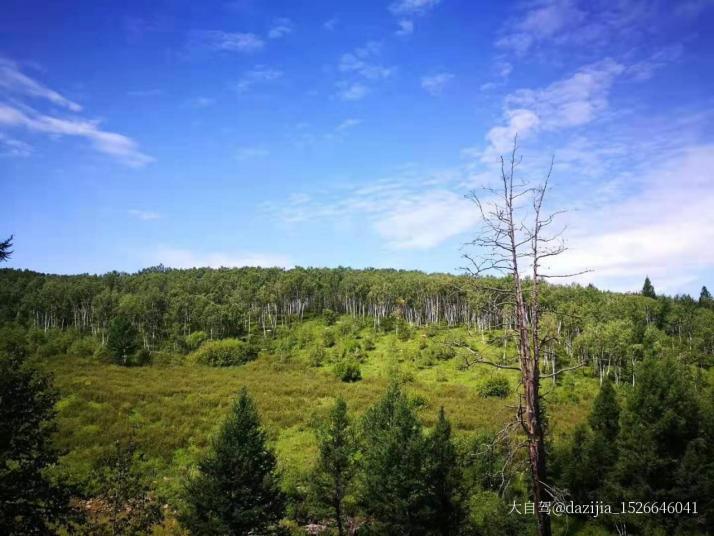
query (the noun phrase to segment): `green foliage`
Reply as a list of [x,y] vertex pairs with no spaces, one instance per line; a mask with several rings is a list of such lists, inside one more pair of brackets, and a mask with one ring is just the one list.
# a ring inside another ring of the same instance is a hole
[[425,443],[421,425],[407,398],[396,384],[392,384],[383,398],[366,412],[362,425],[362,436],[363,454],[360,477],[361,484],[360,497],[365,512],[374,519],[374,529],[383,534],[416,534],[429,524],[428,502],[429,498],[428,486],[424,478],[425,470]]
[[47,376],[27,366],[18,356],[17,340],[11,345],[5,344],[4,352],[9,348],[15,355],[0,354],[0,533],[8,535],[45,534],[52,533],[52,526],[68,520],[70,515],[68,490],[53,483],[48,476],[47,470],[57,462],[58,457],[49,439],[55,430],[55,405],[57,397]]
[[338,398],[329,415],[328,419],[320,425],[317,432],[319,453],[313,480],[313,485],[319,501],[330,508],[339,536],[346,534],[345,527],[345,500],[351,489],[351,485],[355,472],[355,465],[357,453],[357,446],[353,428],[347,412],[347,405],[343,398]]
[[429,488],[429,498],[427,508],[432,512],[428,523],[431,533],[447,536],[458,534],[464,518],[463,491],[463,478],[455,446],[452,441],[451,425],[446,417],[443,407],[439,411],[437,423],[427,439],[425,449],[425,479]]
[[261,533],[276,526],[284,512],[284,497],[279,489],[275,456],[267,446],[266,436],[261,426],[255,404],[243,388],[236,400],[231,412],[218,434],[213,440],[209,454],[199,463],[198,474],[190,479],[185,488],[186,509],[181,516],[182,523],[194,534],[236,534]]
[[128,366],[131,355],[138,349],[137,331],[126,316],[118,316],[112,320],[109,329],[107,339],[107,347],[114,362],[121,365]]
[[654,287],[651,282],[648,276],[647,278],[646,276],[641,294],[646,297],[652,298],[656,298],[656,295]]
[[184,344],[186,349],[190,352],[194,351],[197,349],[209,338],[207,333],[204,331],[196,331],[184,337]]
[[163,518],[159,503],[144,480],[136,465],[143,457],[132,440],[126,445],[116,444],[112,452],[101,461],[96,468],[101,492],[93,502],[100,507],[92,509],[88,517],[88,523],[82,527],[83,531],[94,536],[113,535],[141,536],[151,532],[152,527],[160,523]]
[[490,397],[505,398],[509,396],[511,392],[510,384],[507,378],[503,376],[492,376],[483,381],[479,388],[479,395],[483,397]]
[[344,382],[356,382],[362,379],[361,369],[358,362],[352,358],[343,358],[335,363],[334,368],[335,375]]
[[242,365],[256,358],[256,356],[253,349],[244,342],[237,339],[224,339],[222,340],[212,341],[206,342],[195,351],[190,357],[194,362],[199,364],[217,367],[234,366]]
[[697,436],[699,409],[688,370],[674,359],[656,360],[651,359],[644,361],[638,374],[637,384],[628,397],[621,418],[621,432],[618,439],[619,455],[614,472],[616,487],[622,492],[622,496],[646,496],[655,501],[674,498],[674,475],[686,452],[689,444]]

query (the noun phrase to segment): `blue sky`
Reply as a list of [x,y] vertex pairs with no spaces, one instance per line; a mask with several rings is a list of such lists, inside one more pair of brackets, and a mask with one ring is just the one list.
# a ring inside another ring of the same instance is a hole
[[568,251],[553,268],[564,271],[593,270],[577,279],[611,289],[637,289],[647,273],[661,291],[697,293],[702,284],[714,285],[714,2],[702,0],[672,2],[578,1],[477,2],[466,0],[375,0],[355,2],[234,1],[199,2],[178,0],[121,2],[5,0],[0,23],[0,234],[17,237],[11,266],[60,273],[130,271],[160,263],[180,267],[199,265],[368,266],[454,271],[462,264],[460,246],[479,230],[477,212],[463,195],[498,178],[497,159],[518,132],[524,157],[523,177],[537,179],[555,154],[551,207],[566,209]]

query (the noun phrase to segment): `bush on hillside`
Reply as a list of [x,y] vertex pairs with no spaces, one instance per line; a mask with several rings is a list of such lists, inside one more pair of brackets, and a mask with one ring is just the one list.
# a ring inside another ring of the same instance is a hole
[[352,359],[344,359],[337,362],[334,367],[334,371],[337,377],[341,379],[344,382],[355,382],[362,379],[359,363]]
[[197,350],[208,338],[208,334],[203,331],[196,331],[184,337],[184,344],[186,348],[189,352]]
[[225,339],[206,342],[195,351],[192,355],[192,359],[199,364],[217,367],[242,365],[256,358],[255,350],[244,342],[237,339],[230,339]]
[[511,393],[510,385],[506,377],[500,376],[493,376],[484,381],[479,388],[479,394],[483,397],[490,397],[505,398]]

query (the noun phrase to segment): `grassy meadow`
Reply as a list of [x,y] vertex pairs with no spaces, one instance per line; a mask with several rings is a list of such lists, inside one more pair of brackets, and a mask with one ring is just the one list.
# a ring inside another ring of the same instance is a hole
[[[464,328],[412,329],[408,334],[380,333],[344,317],[331,327],[320,320],[310,320],[279,331],[254,361],[235,367],[206,367],[191,362],[191,357],[158,353],[150,366],[122,368],[90,355],[53,356],[42,360],[42,366],[52,373],[59,394],[57,445],[64,454],[56,470],[65,478],[92,494],[93,472],[115,445],[131,438],[142,453],[141,472],[164,499],[171,503],[176,499],[184,479],[208,445],[239,389],[245,386],[256,401],[263,420],[276,449],[285,489],[290,490],[305,481],[316,457],[315,419],[323,416],[338,394],[344,397],[352,414],[359,415],[383,394],[389,382],[396,378],[404,383],[426,427],[434,424],[439,408],[443,405],[459,439],[480,431],[497,431],[514,418],[518,372],[499,370],[483,365],[465,367],[463,357],[457,352],[447,359],[424,358],[429,349],[447,347],[454,337],[467,341],[485,355],[497,359],[505,352],[496,334],[468,333]],[[597,381],[586,372],[578,371],[565,376],[556,387],[544,382],[551,430],[556,441],[586,417],[597,389]],[[356,342],[366,349],[360,354],[361,381],[342,382],[333,371],[333,360]],[[504,398],[479,395],[480,385],[498,375],[507,378],[511,393]],[[316,364],[314,354],[328,331],[336,334],[334,345],[321,352],[321,362]]]

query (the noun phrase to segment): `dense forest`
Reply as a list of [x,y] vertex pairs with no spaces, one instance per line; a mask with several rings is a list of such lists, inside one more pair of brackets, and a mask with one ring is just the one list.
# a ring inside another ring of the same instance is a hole
[[[86,534],[424,534],[515,535],[536,531],[533,515],[522,515],[531,499],[521,433],[508,419],[510,405],[519,395],[519,378],[510,371],[517,359],[513,305],[506,297],[513,280],[389,270],[317,269],[170,269],[160,266],[129,274],[60,276],[8,269],[0,271],[0,351],[2,355],[2,436],[16,438],[0,446],[3,462],[2,528],[9,534],[73,531]],[[605,503],[631,510],[621,515],[572,512],[553,519],[555,533],[571,534],[709,534],[714,528],[714,377],[714,301],[705,287],[699,296],[659,296],[648,278],[641,292],[626,294],[573,285],[542,285],[540,289],[544,395],[552,499],[581,505]],[[483,355],[497,368],[476,366]]]

